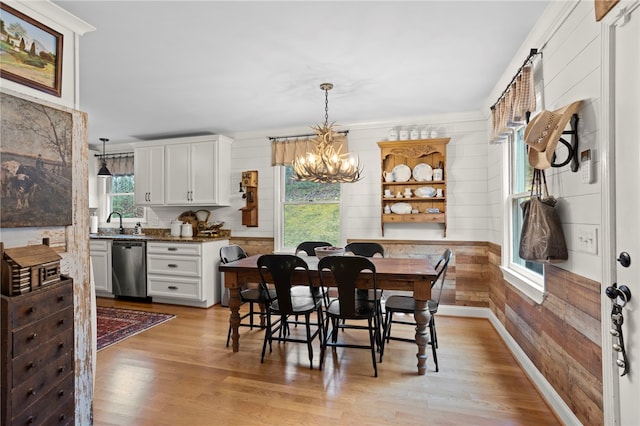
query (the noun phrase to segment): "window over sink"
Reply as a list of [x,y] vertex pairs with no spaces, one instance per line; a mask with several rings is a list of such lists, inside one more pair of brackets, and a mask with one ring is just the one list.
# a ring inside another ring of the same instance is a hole
[[106,212],[119,211],[122,215],[123,222],[141,222],[146,221],[146,208],[135,205],[134,197],[135,183],[135,176],[132,174],[128,175],[114,175],[105,179],[101,179],[104,185],[103,192],[105,196]]

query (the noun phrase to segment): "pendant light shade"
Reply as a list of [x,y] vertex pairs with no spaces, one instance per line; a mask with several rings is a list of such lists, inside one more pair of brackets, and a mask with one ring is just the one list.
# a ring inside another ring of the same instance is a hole
[[105,152],[105,143],[110,140],[105,138],[100,138],[103,144],[103,150],[101,167],[98,173],[99,178],[100,177],[107,177],[112,176],[112,175],[108,168],[107,168]]

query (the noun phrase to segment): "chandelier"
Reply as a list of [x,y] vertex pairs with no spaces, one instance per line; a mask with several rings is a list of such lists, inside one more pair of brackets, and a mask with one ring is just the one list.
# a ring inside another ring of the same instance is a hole
[[319,87],[325,91],[325,119],[323,125],[311,126],[316,133],[315,141],[316,145],[314,151],[298,157],[293,161],[294,179],[301,181],[307,181],[325,183],[347,183],[356,182],[361,179],[362,168],[357,157],[355,158],[348,153],[341,153],[342,145],[335,146],[337,133],[333,129],[333,123],[328,125],[328,91],[334,87],[332,83],[323,83]]

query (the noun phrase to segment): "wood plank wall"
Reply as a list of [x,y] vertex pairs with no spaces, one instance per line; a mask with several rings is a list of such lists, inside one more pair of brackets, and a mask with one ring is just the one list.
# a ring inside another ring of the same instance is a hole
[[545,265],[545,285],[548,293],[542,304],[538,305],[505,281],[500,271],[501,247],[489,242],[490,308],[523,350],[584,425],[600,425],[604,424],[603,402],[600,296],[601,284],[551,265]]
[[[414,257],[425,256],[436,262],[446,247],[452,248],[453,256],[447,273],[447,277],[441,298],[441,303],[451,305],[485,307],[489,307],[489,276],[488,247],[486,242],[455,242],[423,241],[387,240],[359,240],[379,243],[384,247],[386,257]],[[271,253],[274,249],[273,238],[241,237],[230,237],[230,243],[242,246],[249,255]]]

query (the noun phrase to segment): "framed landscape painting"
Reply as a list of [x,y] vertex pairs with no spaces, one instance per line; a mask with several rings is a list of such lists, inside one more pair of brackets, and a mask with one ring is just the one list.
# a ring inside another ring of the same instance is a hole
[[59,97],[61,95],[63,35],[16,10],[3,3],[0,3],[0,76],[4,78],[24,85]]
[[5,228],[58,226],[66,226],[72,224],[72,168],[73,118],[71,113],[7,94],[2,92],[0,101],[0,227]]

